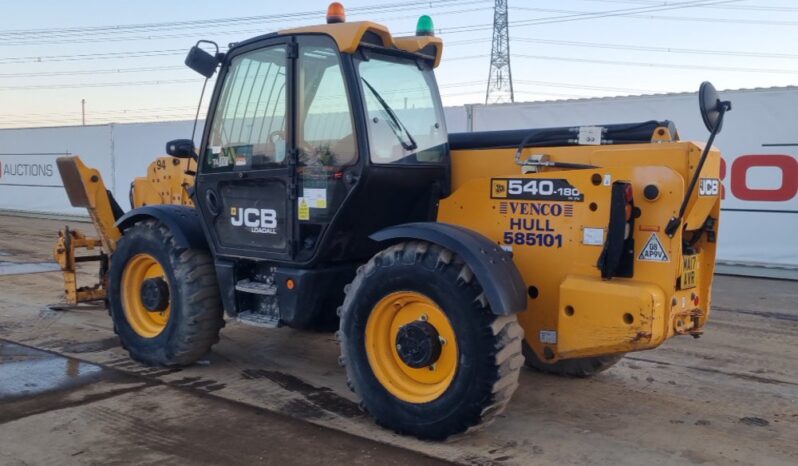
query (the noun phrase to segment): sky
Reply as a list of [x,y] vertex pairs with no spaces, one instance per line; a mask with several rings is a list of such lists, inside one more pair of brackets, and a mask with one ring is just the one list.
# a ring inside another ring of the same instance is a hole
[[[185,53],[199,38],[226,44],[288,27],[323,23],[328,2],[319,0],[253,1],[139,0],[135,2],[112,0],[11,0],[4,2],[0,25],[0,127],[81,125],[81,101],[85,99],[86,124],[193,119],[204,79],[183,65]],[[798,2],[791,0],[508,0],[511,64],[516,102],[695,91],[703,80],[710,80],[720,89],[798,85]],[[344,0],[348,21],[369,20],[385,24],[394,35],[412,35],[418,15],[429,14],[444,42],[443,60],[436,73],[445,106],[484,103],[490,60],[494,0],[421,1],[407,0]]]

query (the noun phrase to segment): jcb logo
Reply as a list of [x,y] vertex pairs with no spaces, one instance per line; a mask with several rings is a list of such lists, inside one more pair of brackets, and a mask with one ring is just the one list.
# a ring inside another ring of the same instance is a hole
[[499,180],[494,179],[492,182],[492,198],[506,198],[508,189],[507,190],[508,180],[505,179]]
[[231,224],[236,227],[243,226],[250,228],[250,232],[257,233],[276,234],[277,220],[277,212],[273,209],[243,208],[232,207],[231,210]]
[[720,191],[720,182],[718,179],[710,178],[701,178],[699,184],[699,196],[715,196],[719,195]]

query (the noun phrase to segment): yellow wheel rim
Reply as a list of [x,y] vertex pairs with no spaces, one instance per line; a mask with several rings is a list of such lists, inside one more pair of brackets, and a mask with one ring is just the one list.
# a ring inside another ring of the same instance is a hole
[[[367,321],[365,341],[367,355],[371,368],[378,380],[391,394],[404,401],[412,403],[425,403],[437,399],[448,389],[457,371],[459,355],[455,332],[447,316],[433,300],[422,294],[410,291],[401,291],[389,294],[379,301],[372,311]],[[433,326],[439,335],[441,343],[440,357],[429,367],[414,368],[404,363],[397,350],[397,338],[400,329],[405,325],[419,320],[425,321]]]
[[144,281],[153,278],[161,278],[168,283],[168,279],[160,263],[151,255],[143,253],[135,256],[128,262],[122,275],[121,286],[121,298],[125,316],[132,329],[139,335],[146,338],[153,338],[160,334],[168,324],[171,308],[171,302],[163,311],[154,312],[147,309],[142,302],[141,291]]

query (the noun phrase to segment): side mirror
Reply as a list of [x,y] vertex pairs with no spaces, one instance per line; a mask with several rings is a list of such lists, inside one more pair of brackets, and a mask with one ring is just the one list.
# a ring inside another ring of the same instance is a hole
[[217,56],[211,54],[202,49],[198,45],[194,45],[190,50],[185,60],[185,64],[190,68],[207,78],[211,78],[214,74],[219,63]]
[[166,145],[166,153],[172,157],[181,158],[192,158],[196,159],[197,157],[194,146],[194,142],[190,139],[177,139],[168,142]]
[[721,101],[719,96],[714,86],[710,82],[706,81],[701,84],[699,91],[699,103],[701,115],[705,125],[708,131],[712,132],[717,128],[717,133],[722,129],[721,110],[725,108],[726,111],[731,110],[731,103],[727,101]]

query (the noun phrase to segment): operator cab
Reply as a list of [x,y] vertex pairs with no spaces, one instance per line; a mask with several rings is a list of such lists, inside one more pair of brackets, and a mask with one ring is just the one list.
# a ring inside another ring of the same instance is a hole
[[[197,207],[208,220],[208,235],[217,257],[249,257],[310,267],[321,261],[368,259],[377,249],[367,236],[390,225],[435,219],[435,205],[447,187],[448,140],[441,101],[433,72],[440,55],[442,41],[429,35],[394,40],[385,27],[374,23],[337,23],[278,32],[233,45],[227,54],[218,54],[220,69],[200,147],[196,194]],[[202,54],[195,46],[190,55]]]
[[[382,248],[368,237],[384,228],[405,223],[435,221],[439,199],[449,194],[449,146],[443,110],[433,70],[440,61],[442,41],[432,35],[429,17],[416,36],[395,39],[384,26],[370,22],[344,23],[342,14],[328,18],[329,24],[281,31],[231,45],[227,53],[208,54],[196,44],[185,63],[208,78],[219,68],[199,151],[194,197],[215,262],[226,310],[234,314],[241,310],[270,315],[269,319],[301,327],[326,305],[343,300],[339,290],[334,298],[301,290],[340,289],[354,276],[354,270]],[[179,151],[169,154],[185,157],[193,143],[184,140]],[[281,290],[289,280],[299,289]],[[299,295],[314,302],[297,302]]]

